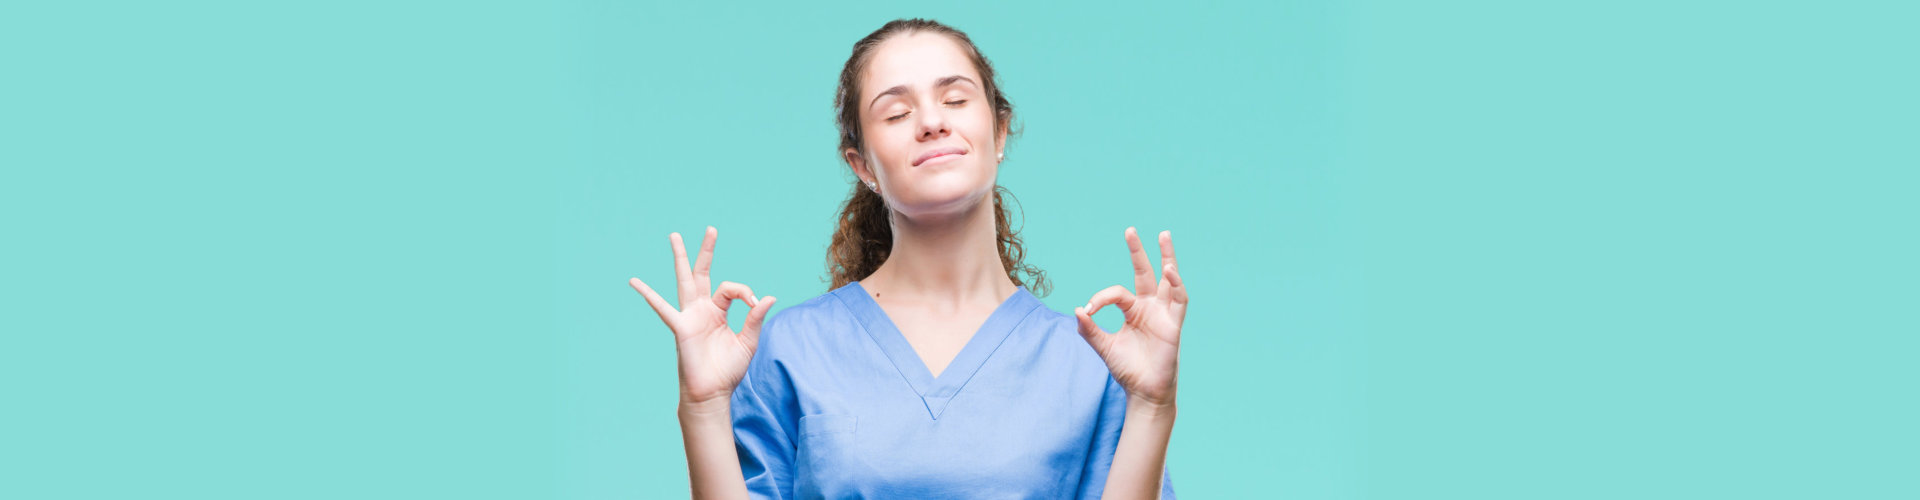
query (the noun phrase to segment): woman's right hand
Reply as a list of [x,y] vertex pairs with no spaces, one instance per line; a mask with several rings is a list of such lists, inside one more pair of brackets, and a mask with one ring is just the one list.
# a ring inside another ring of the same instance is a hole
[[[724,403],[740,381],[757,346],[762,321],[776,299],[772,296],[757,299],[748,286],[731,282],[722,282],[716,291],[710,287],[709,273],[717,231],[711,226],[706,229],[704,241],[695,265],[689,267],[681,237],[677,232],[670,235],[675,261],[679,309],[675,308],[638,278],[630,278],[630,285],[638,291],[674,334],[677,349],[682,405],[706,406]],[[751,308],[738,335],[727,323],[727,309],[734,299],[745,301]]]

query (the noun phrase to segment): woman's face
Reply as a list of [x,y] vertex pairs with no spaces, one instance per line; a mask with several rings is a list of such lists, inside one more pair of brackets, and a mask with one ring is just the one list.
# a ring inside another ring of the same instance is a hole
[[877,46],[861,79],[859,101],[865,156],[850,149],[842,153],[862,182],[872,182],[891,208],[910,218],[958,214],[989,198],[994,186],[1005,136],[996,131],[993,111],[983,82],[960,44],[943,33],[916,33],[892,37]]

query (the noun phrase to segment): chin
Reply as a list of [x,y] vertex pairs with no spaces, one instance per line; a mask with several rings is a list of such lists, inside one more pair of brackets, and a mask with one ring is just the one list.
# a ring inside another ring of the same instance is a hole
[[950,183],[933,181],[925,184],[895,200],[891,200],[896,204],[895,209],[910,218],[937,217],[961,214],[983,203],[989,202],[994,185],[990,182],[985,183],[971,182],[964,183],[954,182]]

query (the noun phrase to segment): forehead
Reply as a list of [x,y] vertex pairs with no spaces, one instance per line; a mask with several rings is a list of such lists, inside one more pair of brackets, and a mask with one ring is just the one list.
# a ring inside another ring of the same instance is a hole
[[938,78],[953,75],[963,75],[979,82],[979,77],[961,45],[946,34],[919,32],[911,34],[892,37],[877,46],[862,78],[862,99],[867,100],[879,92],[895,85],[904,85],[917,89],[930,85]]

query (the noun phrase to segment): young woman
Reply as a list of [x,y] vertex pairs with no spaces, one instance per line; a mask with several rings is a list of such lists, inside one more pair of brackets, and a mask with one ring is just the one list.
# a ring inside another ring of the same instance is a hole
[[[1133,228],[1124,233],[1133,260],[1134,290],[1118,285],[1099,291],[1071,317],[1045,308],[1026,286],[1048,289],[1042,272],[1023,263],[1020,239],[1010,229],[996,180],[1014,115],[988,61],[961,31],[929,20],[892,21],[856,43],[842,74],[836,103],[844,160],[859,181],[845,204],[829,252],[835,289],[762,322],[776,298],[756,296],[746,285],[726,282],[713,289],[708,278],[717,231],[710,227],[691,268],[679,234],[670,235],[678,274],[678,310],[637,278],[630,281],[675,334],[682,396],[679,409],[695,498],[1173,498],[1164,459],[1174,421],[1179,336],[1188,297],[1177,270],[1170,233],[1160,232],[1161,267],[1155,269]],[[1125,324],[1116,334],[1103,331],[1090,316],[1109,304],[1124,310]],[[734,299],[753,307],[737,335],[727,323],[726,310]]]

